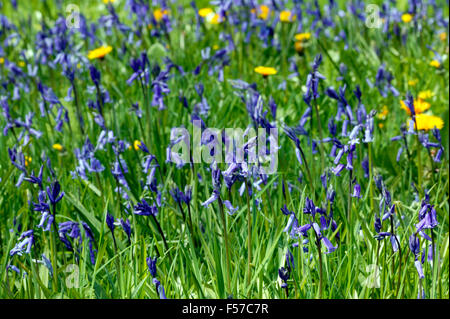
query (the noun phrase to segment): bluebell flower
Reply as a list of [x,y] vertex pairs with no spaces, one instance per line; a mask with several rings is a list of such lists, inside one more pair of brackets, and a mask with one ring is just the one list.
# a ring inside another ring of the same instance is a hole
[[153,93],[151,104],[153,106],[157,106],[159,110],[162,110],[166,108],[165,104],[164,103],[164,96],[171,92],[167,84],[168,79],[169,75],[168,71],[161,71],[154,79],[151,84],[152,89]]
[[287,269],[290,271],[294,269],[295,268],[294,257],[291,251],[288,249],[285,256],[286,264]]
[[16,244],[14,248],[10,250],[10,256],[18,255],[20,256],[24,253],[29,254],[31,251],[32,246],[34,243],[34,232],[33,230],[29,230],[24,232],[23,232],[18,239],[20,242]]
[[50,260],[46,257],[44,253],[41,254],[42,259],[37,261],[39,263],[43,264],[48,270],[51,277],[53,277],[53,267]]
[[[17,267],[13,265],[9,264],[8,266],[7,264],[6,270],[10,270],[10,269],[20,275],[20,269]],[[26,273],[27,272],[24,272],[23,277],[25,277]]]
[[295,216],[294,212],[288,211],[289,219],[287,224],[283,231],[284,232],[288,233],[291,238],[293,239],[297,239],[299,233],[304,233],[302,229],[300,229],[297,217]]
[[98,87],[100,85],[101,75],[100,71],[93,65],[90,65],[89,68],[90,76],[94,84]]
[[353,192],[352,197],[359,198],[361,198],[361,186],[359,184],[355,183],[353,190]]
[[278,273],[280,278],[283,282],[281,286],[283,288],[287,288],[287,282],[289,279],[290,275],[288,269],[281,267],[280,269],[279,267]]
[[122,228],[126,234],[128,238],[128,241],[131,242],[131,224],[128,218],[126,221],[124,219],[120,219],[120,223],[122,227]]
[[60,185],[58,181],[55,181],[51,186],[46,188],[47,194],[51,204],[54,205],[60,201],[63,197],[64,196],[64,192],[61,192],[61,190]]
[[15,167],[21,171],[21,173],[15,186],[18,187],[21,185],[28,173],[27,172],[25,164],[25,158],[24,154],[20,151],[18,151],[15,147],[12,149],[8,148],[8,154],[11,162]]
[[147,257],[146,262],[147,260],[147,263],[150,273],[154,279],[155,277],[156,279],[157,273],[156,263],[157,261],[157,257],[151,258],[152,257]]
[[95,251],[93,247],[94,242],[95,244],[94,236],[90,227],[84,222],[82,222],[82,225],[85,232],[85,234],[88,240],[89,247],[90,259],[93,266],[95,263]]
[[30,175],[31,176],[25,177],[25,179],[24,180],[29,182],[33,184],[37,184],[41,190],[43,190],[42,181],[43,169],[44,165],[42,165],[39,171],[38,176],[34,176],[34,172],[32,171]]
[[108,227],[113,235],[114,237],[114,228],[115,230],[114,218],[111,214],[107,213],[106,218],[106,223]]
[[44,231],[49,231],[54,221],[54,215],[51,214],[50,207],[47,202],[46,195],[45,191],[40,191],[38,196],[39,202],[37,203],[33,203],[34,209],[34,211],[38,211],[41,212],[41,218],[40,222],[37,227],[42,229],[43,227]]
[[159,280],[155,278],[153,278],[153,282],[155,285],[155,287],[159,294],[161,300],[162,299],[167,299],[164,288],[161,284]]
[[229,215],[233,215],[234,214],[238,211],[239,207],[238,206],[234,207],[233,206],[229,200],[225,200],[224,203],[226,210]]
[[156,206],[157,205],[149,205],[145,199],[142,199],[141,203],[137,203],[134,207],[134,213],[137,215],[147,216],[151,216],[152,215],[156,217],[158,210]]
[[60,240],[61,240],[69,251],[74,251],[74,248],[71,241],[68,239],[71,238],[74,240],[77,239],[78,243],[79,247],[82,243],[82,239],[80,230],[79,225],[78,223],[70,221],[66,221],[68,222],[63,222],[59,224],[58,231]]
[[134,72],[128,80],[126,81],[128,85],[131,85],[135,79],[139,78],[141,82],[141,84],[146,83],[144,84],[148,84],[149,80],[149,71],[148,69],[149,65],[149,61],[146,53],[142,52],[139,58],[134,59],[133,57],[131,60],[130,65],[132,69]]

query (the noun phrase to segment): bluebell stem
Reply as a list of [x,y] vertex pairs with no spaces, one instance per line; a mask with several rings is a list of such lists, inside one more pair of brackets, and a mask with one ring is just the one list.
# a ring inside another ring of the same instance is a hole
[[207,206],[211,203],[217,200],[223,225],[224,230],[223,235],[224,233],[225,248],[226,252],[226,263],[227,267],[226,271],[227,275],[227,288],[229,293],[231,293],[230,270],[231,272],[230,264],[228,234],[227,228],[226,217],[224,209],[224,204],[221,198],[220,193],[221,188],[222,184],[222,174],[219,168],[217,168],[217,163],[213,162],[211,165],[211,172],[213,189],[213,193],[211,197],[200,205]]
[[133,212],[138,215],[147,216],[151,216],[153,219],[163,240],[166,251],[168,249],[168,245],[163,231],[159,222],[156,217],[158,213],[158,209],[156,205],[150,205],[144,200],[146,199],[142,199],[141,203],[137,203],[134,207],[135,211]]
[[[192,191],[191,189],[187,184],[185,188],[185,193],[184,193],[177,187],[174,188],[169,191],[175,202],[177,203],[180,210],[182,214],[184,222],[187,222],[190,229],[191,234],[194,236],[194,230],[193,226],[190,206],[190,202],[192,198]],[[188,211],[188,221],[186,218],[185,212],[184,212],[182,204],[183,202],[187,205]]]
[[302,149],[299,138],[297,137],[297,133],[295,129],[286,126],[283,128],[285,133],[295,144],[296,148],[296,152],[297,158],[300,164],[302,164],[302,160],[304,161],[309,183],[308,183],[311,190],[313,193],[313,181],[311,175],[306,158]]

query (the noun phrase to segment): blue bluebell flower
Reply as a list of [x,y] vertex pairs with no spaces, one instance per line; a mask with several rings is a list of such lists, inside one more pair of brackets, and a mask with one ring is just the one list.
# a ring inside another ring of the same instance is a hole
[[16,244],[14,248],[10,250],[10,256],[19,255],[20,257],[23,253],[30,254],[32,246],[34,243],[34,232],[33,230],[30,230],[23,232],[18,239],[20,242]]

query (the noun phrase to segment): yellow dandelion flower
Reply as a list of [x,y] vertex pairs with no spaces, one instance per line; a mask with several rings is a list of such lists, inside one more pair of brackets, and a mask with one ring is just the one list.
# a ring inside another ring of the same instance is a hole
[[251,12],[253,13],[257,13],[257,17],[262,19],[265,20],[269,17],[270,9],[268,6],[264,5],[260,5],[257,9],[252,9]]
[[26,66],[24,65],[26,65],[24,61],[19,61],[18,64],[18,66],[22,68]]
[[[414,105],[415,113],[418,114],[422,113],[429,109],[431,106],[431,104],[423,100],[420,99],[414,100]],[[410,111],[408,107],[402,99],[401,102],[401,108],[405,110],[408,114],[409,115],[411,115]]]
[[296,15],[294,15],[289,11],[285,10],[280,12],[280,21],[283,22],[292,22],[296,20]]
[[441,41],[446,41],[447,39],[447,33],[445,32],[443,32],[439,34],[439,37]]
[[296,41],[294,45],[294,47],[297,53],[302,53],[304,48],[303,46],[303,42],[301,41]]
[[311,34],[308,32],[304,33],[300,33],[295,35],[295,39],[298,41],[306,41],[310,39],[311,38]]
[[52,145],[53,149],[54,149],[58,151],[62,151],[63,150],[63,146],[61,144],[57,143],[55,143],[54,145],[53,143],[53,147]]
[[165,10],[157,9],[153,11],[153,15],[155,20],[158,22],[162,20],[164,16],[168,15],[169,14],[168,10]]
[[380,129],[384,127],[384,123],[379,123],[378,125]]
[[103,46],[89,52],[88,54],[88,58],[89,60],[98,59],[103,59],[106,55],[112,51],[112,47],[110,46]]
[[408,83],[409,86],[414,86],[418,83],[418,79],[412,79],[414,80],[409,80]]
[[114,0],[103,0],[103,2],[104,4],[113,3],[116,1]]
[[5,59],[2,57],[0,57],[0,64],[4,64]]
[[32,158],[29,156],[25,156],[25,165],[27,168],[32,161]]
[[199,15],[204,18],[213,13],[214,13],[212,9],[210,8],[203,8],[198,11],[198,13]]
[[420,91],[418,95],[418,98],[421,100],[425,100],[430,99],[433,95],[434,97],[434,93],[430,90],[426,90],[424,91]]
[[138,140],[135,140],[133,145],[135,150],[137,151],[141,148],[139,147],[143,144]]
[[431,66],[436,67],[434,68],[439,68],[441,65],[439,61],[437,60],[433,60],[428,64]]
[[255,72],[264,76],[265,77],[267,77],[269,75],[275,75],[277,72],[277,70],[271,67],[259,66],[254,69]]
[[377,114],[377,118],[381,120],[385,120],[387,116],[388,112],[389,113],[388,109],[386,105],[384,105],[381,111]]
[[401,17],[401,18],[404,23],[408,23],[413,19],[413,15],[408,13],[404,14]]
[[218,50],[219,49],[219,45],[215,44],[213,46],[213,50]]
[[[423,114],[417,114],[416,117],[417,127],[415,126],[416,129],[421,130],[430,130],[435,128],[436,127],[438,129],[442,129],[444,125],[444,124],[443,120],[439,117],[431,115]],[[408,126],[409,124],[409,119],[407,124]]]
[[223,22],[224,20],[224,18],[220,17],[220,15],[216,13],[212,15],[210,15],[206,18],[208,18],[208,22],[214,25],[217,25]]

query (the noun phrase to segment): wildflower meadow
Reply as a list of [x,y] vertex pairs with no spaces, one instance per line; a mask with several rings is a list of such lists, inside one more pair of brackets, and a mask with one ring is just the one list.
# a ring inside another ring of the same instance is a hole
[[152,0],[0,0],[0,299],[434,299],[449,299],[449,3],[443,0],[303,0],[202,0],[198,1]]

